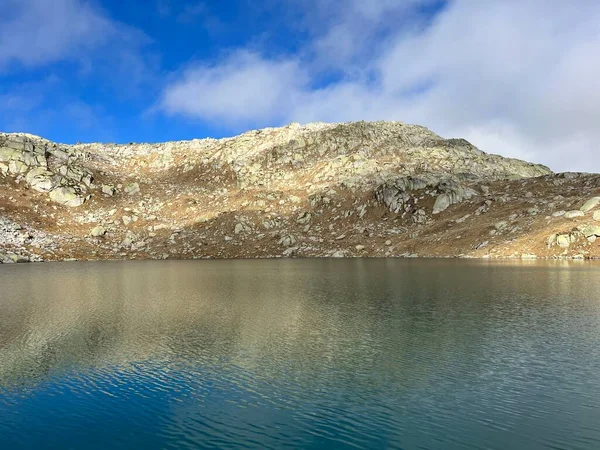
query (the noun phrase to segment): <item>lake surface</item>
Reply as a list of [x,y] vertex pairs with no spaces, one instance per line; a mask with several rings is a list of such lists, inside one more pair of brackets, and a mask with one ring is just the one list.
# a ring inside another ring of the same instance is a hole
[[600,264],[584,262],[505,262],[383,259],[379,260],[285,260],[64,263],[0,266],[0,448],[112,449],[239,448],[568,449],[600,449]]

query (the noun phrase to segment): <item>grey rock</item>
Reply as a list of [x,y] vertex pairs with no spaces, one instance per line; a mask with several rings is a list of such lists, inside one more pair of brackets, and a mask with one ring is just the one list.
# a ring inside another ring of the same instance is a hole
[[600,205],[600,197],[594,197],[586,202],[581,208],[582,212],[586,213],[594,209],[598,206]]
[[36,167],[28,172],[25,178],[26,182],[35,190],[39,192],[48,192],[56,187],[54,180],[53,181],[54,174],[48,170],[44,167]]
[[29,167],[25,162],[13,160],[9,162],[9,172],[16,175],[26,173],[29,169]]
[[306,224],[310,221],[312,216],[311,215],[309,212],[304,212],[300,214],[296,220],[297,223],[302,224]]
[[584,237],[588,238],[592,236],[600,237],[600,225],[579,225],[578,229],[584,236]]
[[521,253],[521,259],[533,260],[538,259],[538,256],[534,254],[527,253],[523,253],[522,255]]
[[376,199],[384,204],[393,212],[398,213],[404,210],[405,206],[416,201],[411,192],[433,188],[438,194],[433,207],[433,214],[438,214],[442,212],[452,205],[469,199],[478,194],[475,190],[443,175],[437,176],[434,174],[430,174],[422,177],[402,177],[397,179],[391,183],[387,183],[377,188],[375,193]]
[[282,236],[280,240],[279,241],[279,245],[286,246],[284,247],[289,247],[293,246],[296,242],[297,241],[295,237],[292,235],[285,235],[287,236]]
[[442,194],[437,197],[433,207],[433,214],[438,214],[443,211],[447,209],[453,203],[451,195],[449,193],[445,193],[443,194]]
[[501,231],[505,230],[508,226],[509,225],[508,221],[501,221],[494,224],[494,228],[499,231]]
[[140,188],[139,184],[134,182],[135,183],[131,183],[125,186],[124,191],[127,195],[135,195],[140,193]]
[[22,154],[22,151],[6,146],[2,147],[0,147],[0,162],[7,162],[18,159]]
[[60,187],[50,192],[50,198],[54,201],[65,206],[72,207],[77,207],[83,205],[88,198],[80,194],[72,187]]
[[570,246],[571,244],[571,235],[568,235],[562,234],[558,236],[557,235],[556,242],[560,247],[566,248]]
[[106,234],[106,230],[104,227],[100,226],[96,226],[90,231],[90,235],[93,237],[100,237],[105,235]]
[[572,219],[585,216],[585,214],[583,211],[579,210],[572,210],[574,211],[569,211],[566,213],[565,213],[564,217],[568,219]]
[[236,235],[241,233],[250,232],[251,230],[250,226],[245,223],[241,222],[235,225],[234,232]]
[[474,248],[477,250],[482,249],[488,246],[489,245],[489,241],[485,241],[479,244]]
[[0,253],[0,263],[7,264],[21,263],[25,263],[30,262],[30,260],[28,256],[21,255],[13,253],[9,253],[5,254]]
[[297,251],[298,251],[298,247],[291,247],[287,249],[281,254],[285,257],[290,257],[296,255]]
[[109,196],[114,196],[116,192],[116,190],[114,186],[113,185],[109,185],[103,184],[101,188],[101,192],[106,195]]

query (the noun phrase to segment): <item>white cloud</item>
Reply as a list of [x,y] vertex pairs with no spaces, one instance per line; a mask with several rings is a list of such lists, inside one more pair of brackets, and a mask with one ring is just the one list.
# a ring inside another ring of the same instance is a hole
[[[331,1],[296,0],[318,16],[334,14],[313,29],[311,42],[301,52],[278,60],[243,51],[213,66],[198,66],[175,78],[164,90],[163,107],[171,114],[178,113],[208,121],[222,121],[235,127],[277,125],[293,120],[304,122],[390,119],[422,124],[447,137],[465,137],[484,150],[546,163],[556,170],[600,171],[600,127],[596,124],[600,113],[600,31],[600,3],[595,0],[577,0],[562,2],[557,0],[449,1],[430,24],[417,19],[419,7],[432,2],[414,1],[408,8],[406,2],[387,0],[368,2],[351,1],[343,9],[334,10]],[[324,70],[330,70],[325,60],[342,76],[335,82],[319,86],[318,81]],[[398,14],[405,18],[398,23]]]
[[140,58],[138,52],[139,48],[149,42],[148,38],[141,32],[124,24],[114,21],[101,10],[85,0],[2,0],[2,25],[0,29],[0,73],[25,68],[34,68],[61,61],[77,61],[83,66],[92,64],[88,61],[99,55],[113,61],[117,59],[119,63],[130,64],[133,60],[138,65]]
[[282,113],[293,109],[297,94],[303,91],[306,78],[298,62],[284,60],[280,61],[266,60],[254,53],[242,51],[229,56],[216,66],[200,66],[189,69],[176,81],[167,88],[160,106],[168,113],[179,113],[202,118],[208,121],[217,121],[232,125],[265,123],[282,118]]

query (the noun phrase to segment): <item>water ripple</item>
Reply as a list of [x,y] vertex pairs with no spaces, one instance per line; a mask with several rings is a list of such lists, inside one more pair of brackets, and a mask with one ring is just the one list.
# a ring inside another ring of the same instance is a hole
[[190,448],[273,448],[539,449],[598,449],[600,440],[600,266],[594,264],[575,267],[541,263],[527,266],[441,261],[295,261],[118,263],[32,266],[20,272],[0,272],[0,284],[15,286],[0,293],[0,448]]

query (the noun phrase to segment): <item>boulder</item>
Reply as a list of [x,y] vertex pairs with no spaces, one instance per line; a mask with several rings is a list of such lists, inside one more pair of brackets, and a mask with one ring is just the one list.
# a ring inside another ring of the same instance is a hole
[[70,207],[77,207],[82,205],[88,198],[81,195],[72,187],[60,187],[53,190],[49,193],[51,200],[57,203]]
[[18,255],[14,253],[10,253],[4,254],[0,253],[0,263],[4,264],[25,263],[30,262],[30,261],[29,257],[21,255]]
[[494,228],[499,231],[501,231],[505,230],[508,226],[509,225],[508,221],[503,220],[494,224]]
[[127,185],[126,185],[124,189],[124,192],[128,195],[134,195],[140,193],[140,188],[138,183],[131,183]]
[[244,232],[248,232],[252,230],[251,229],[247,224],[240,222],[235,225],[234,232],[236,235]]
[[27,166],[24,162],[16,160],[13,160],[9,162],[9,172],[16,175],[25,173],[29,170],[29,166]]
[[438,214],[443,211],[447,209],[452,203],[452,198],[450,194],[446,193],[445,193],[438,196],[433,207],[433,214]]
[[468,187],[453,179],[449,179],[446,177],[439,178],[433,175],[429,175],[421,178],[413,177],[403,177],[399,178],[392,183],[387,183],[377,188],[375,195],[377,200],[385,204],[392,212],[397,213],[403,210],[405,206],[413,197],[409,192],[431,188],[439,194],[436,199],[433,209],[433,214],[438,214],[446,209],[450,206],[469,199],[478,194],[475,190]]
[[572,219],[585,216],[585,214],[583,211],[579,210],[575,210],[573,211],[569,211],[566,213],[565,213],[564,217],[568,219]]
[[114,186],[112,185],[102,185],[101,190],[102,193],[108,196],[112,196],[114,195],[116,191]]
[[600,211],[596,211],[595,213],[594,211],[593,219],[596,221],[600,221]]
[[304,224],[308,223],[311,219],[312,215],[308,212],[304,212],[300,214],[296,220],[296,222],[300,224]]
[[556,238],[556,244],[560,247],[564,248],[568,248],[575,239],[573,235],[569,234],[559,234]]
[[44,167],[36,167],[28,172],[25,178],[26,182],[31,186],[31,188],[39,192],[49,192],[57,186],[53,180],[53,173],[48,170]]
[[11,264],[16,262],[7,254],[1,253],[0,253],[0,264]]
[[594,209],[598,206],[600,205],[600,197],[594,197],[586,202],[581,208],[580,210],[585,213],[586,213]]
[[293,246],[296,242],[296,238],[292,235],[288,235],[281,237],[281,239],[279,241],[279,245],[286,246],[284,247],[289,247]]
[[457,204],[465,200],[470,199],[478,194],[475,190],[451,180],[443,182],[438,185],[438,190],[445,192],[437,198],[433,208],[433,214],[437,214],[447,209],[450,205]]
[[105,235],[106,233],[106,229],[100,225],[95,227],[90,231],[90,235],[93,237],[100,237]]
[[587,238],[594,236],[596,237],[600,237],[600,225],[579,225],[578,230]]

